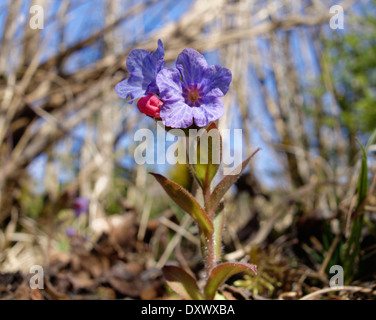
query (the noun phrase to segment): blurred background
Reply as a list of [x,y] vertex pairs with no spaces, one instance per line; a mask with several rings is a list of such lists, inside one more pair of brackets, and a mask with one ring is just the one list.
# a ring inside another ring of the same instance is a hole
[[[167,65],[174,65],[176,57],[184,48],[191,47],[203,53],[211,65],[219,63],[232,71],[233,79],[230,90],[224,99],[225,115],[219,122],[221,128],[243,129],[243,144],[232,143],[233,152],[242,147],[243,158],[258,147],[263,148],[226,198],[227,224],[224,246],[225,259],[232,260],[247,257],[259,266],[259,276],[239,276],[225,294],[237,297],[248,292],[252,297],[277,298],[296,298],[317,288],[328,287],[331,265],[344,267],[345,283],[374,289],[376,244],[375,149],[373,142],[376,118],[376,1],[282,0],[155,0],[145,1],[123,0],[0,0],[0,272],[9,276],[0,276],[0,297],[14,297],[22,283],[22,274],[27,274],[32,265],[44,265],[49,272],[49,293],[40,293],[42,298],[91,294],[97,297],[157,298],[167,294],[158,271],[168,260],[177,261],[186,268],[199,273],[201,268],[196,229],[192,221],[173,205],[147,172],[155,170],[163,173],[188,188],[192,187],[189,173],[184,165],[168,166],[136,165],[134,159],[134,132],[139,128],[156,129],[155,123],[114,93],[114,85],[127,76],[126,57],[134,47],[155,51],[158,38],[164,42]],[[368,147],[364,156],[360,144]],[[35,11],[29,12],[32,5],[39,5]],[[31,28],[31,22],[43,28]]]

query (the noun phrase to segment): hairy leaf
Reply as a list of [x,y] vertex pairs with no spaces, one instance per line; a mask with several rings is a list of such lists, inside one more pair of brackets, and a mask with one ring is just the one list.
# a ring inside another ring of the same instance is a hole
[[190,193],[185,189],[181,186],[174,182],[159,174],[151,173],[154,176],[170,197],[181,209],[185,211],[192,216],[192,217],[198,224],[200,228],[205,234],[205,235],[210,236],[213,232],[213,224],[209,219],[205,211]]
[[203,297],[199,289],[196,281],[194,278],[181,268],[174,266],[166,266],[161,269],[168,285],[178,294],[183,298],[189,300],[203,300]]
[[216,261],[218,261],[221,259],[222,247],[222,237],[225,221],[225,212],[222,206],[221,210],[217,210],[217,214],[214,219],[214,233],[215,249],[215,253]]
[[210,217],[210,212],[212,212],[216,209],[224,195],[229,189],[236,181],[245,169],[252,158],[252,157],[261,149],[259,148],[254,152],[237,167],[231,172],[237,173],[235,174],[230,174],[225,176],[217,185],[213,191],[210,197],[207,210]]
[[211,272],[205,287],[204,292],[205,299],[212,300],[214,297],[220,285],[226,281],[230,277],[236,274],[244,271],[249,270],[257,274],[257,266],[243,263],[233,263],[227,262],[229,263],[225,263],[217,265]]

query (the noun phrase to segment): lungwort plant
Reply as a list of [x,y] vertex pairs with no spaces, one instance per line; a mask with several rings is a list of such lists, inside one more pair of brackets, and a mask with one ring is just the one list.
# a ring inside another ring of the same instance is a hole
[[173,201],[194,219],[198,226],[201,241],[202,253],[205,265],[205,285],[200,289],[197,280],[183,269],[175,266],[164,266],[163,273],[165,278],[170,287],[184,299],[214,299],[220,285],[233,275],[245,271],[250,271],[256,273],[256,266],[245,263],[231,262],[221,263],[222,236],[225,223],[225,214],[223,202],[223,197],[245,169],[253,156],[260,150],[258,149],[230,172],[213,188],[212,183],[222,162],[222,137],[214,121],[218,120],[224,113],[223,103],[221,99],[228,91],[232,77],[230,70],[219,65],[208,66],[205,57],[195,50],[190,48],[182,51],[179,55],[176,62],[176,68],[164,68],[164,48],[162,43],[159,39],[157,50],[153,53],[139,49],[132,50],[127,59],[127,70],[131,76],[116,85],[115,90],[120,97],[124,99],[130,98],[130,103],[138,99],[137,106],[139,111],[158,121],[162,121],[166,130],[180,129],[186,137],[186,153],[189,168],[203,194],[203,203],[180,185],[157,173],[151,173]]

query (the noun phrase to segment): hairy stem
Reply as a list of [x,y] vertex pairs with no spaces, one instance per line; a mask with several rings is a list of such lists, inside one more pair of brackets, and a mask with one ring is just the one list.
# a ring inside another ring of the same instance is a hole
[[[207,277],[209,277],[211,270],[216,266],[215,249],[215,244],[214,233],[210,235],[210,236],[206,238],[206,255],[205,266]],[[208,209],[207,205],[208,205],[210,197],[210,183],[209,185],[205,183],[203,187],[203,189],[204,201],[206,210]],[[209,218],[212,223],[214,222],[214,213],[213,213],[209,215]]]
[[[194,178],[198,183],[202,189],[203,193],[205,209],[209,216],[210,222],[214,223],[215,210],[210,210],[213,212],[209,213],[208,206],[211,194],[210,185],[208,177],[208,171],[206,177],[202,182],[197,175],[193,166],[189,161],[190,141],[188,135],[186,138],[186,158],[188,166]],[[205,267],[207,279],[209,277],[212,269],[216,266],[215,243],[214,232],[209,236],[204,235],[205,241],[204,248],[207,248],[202,252],[205,263]]]

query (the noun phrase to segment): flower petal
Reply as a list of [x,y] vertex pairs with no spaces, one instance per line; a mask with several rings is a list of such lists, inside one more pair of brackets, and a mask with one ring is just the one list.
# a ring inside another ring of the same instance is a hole
[[[198,108],[202,109],[205,113],[207,121],[208,121],[205,125],[209,124],[208,123],[216,120],[223,116],[224,112],[224,109],[223,102],[220,98],[216,97],[209,96],[204,98],[203,102]],[[196,119],[195,117],[195,121],[196,123]],[[198,112],[195,113],[199,114]]]
[[142,49],[133,49],[129,54],[126,61],[127,69],[130,74],[130,78],[135,78],[142,81],[143,89],[146,89],[147,85],[155,79],[155,66],[153,66],[151,57],[151,53],[146,50]]
[[204,92],[207,96],[211,96],[220,97],[225,95],[229,89],[230,83],[232,79],[232,75],[230,70],[226,68],[219,65],[214,65],[207,68],[203,76],[203,80],[205,84],[204,88]]
[[156,84],[156,75],[163,67],[164,62],[163,59],[165,53],[162,41],[158,40],[158,49],[152,53],[143,49],[134,49],[129,54],[126,61],[127,69],[130,75],[129,79],[123,81],[117,85],[116,91],[121,98],[127,98],[130,94],[132,99],[131,99],[130,103],[132,103],[134,99],[144,96],[150,93],[158,93],[159,90]]
[[161,40],[159,38],[158,43],[158,48],[151,54],[151,58],[154,65],[156,66],[158,62],[164,58],[165,53],[163,44]]
[[161,108],[160,112],[160,116],[165,126],[176,128],[187,128],[192,125],[193,121],[192,112],[192,108],[183,102],[179,101],[174,103],[164,103]]
[[136,99],[141,97],[145,95],[145,90],[142,89],[142,80],[135,78],[131,79],[131,78],[124,80],[120,82],[115,86],[115,90],[119,97],[125,99],[129,96],[131,97],[129,103],[131,103]]
[[157,75],[156,82],[160,92],[159,97],[166,103],[171,103],[184,100],[182,93],[182,83],[180,77],[179,71],[175,69],[171,68],[165,68],[160,71]]
[[193,107],[192,110],[193,114],[194,122],[198,127],[205,127],[209,122],[207,118],[207,116],[204,109],[200,107]]
[[202,79],[204,73],[208,65],[206,59],[202,54],[195,50],[191,48],[187,48],[182,51],[179,55],[177,59],[176,65],[182,75],[183,81],[186,83],[200,83]]

